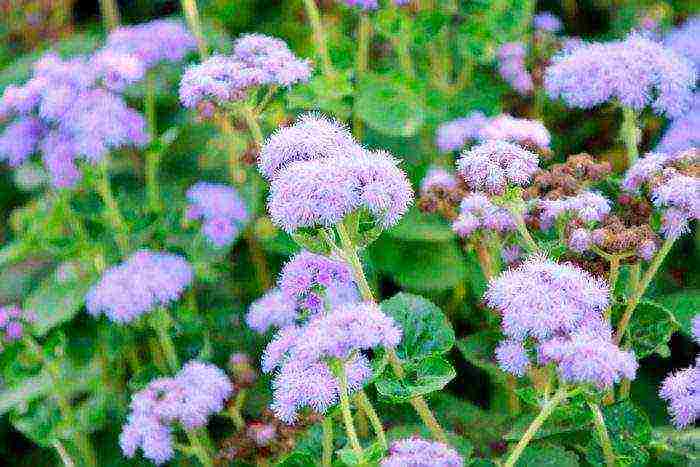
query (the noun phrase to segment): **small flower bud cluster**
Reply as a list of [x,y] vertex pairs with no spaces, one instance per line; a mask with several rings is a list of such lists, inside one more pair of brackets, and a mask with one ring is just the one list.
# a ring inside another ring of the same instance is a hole
[[429,441],[416,437],[397,440],[393,442],[390,447],[387,457],[382,460],[380,466],[385,467],[462,467],[464,464],[464,460],[456,451],[446,444],[435,441]]
[[590,231],[590,243],[611,254],[620,254],[632,252],[644,260],[650,260],[658,248],[659,239],[648,224],[633,225],[629,226],[624,223],[620,217],[616,216],[609,216],[602,224],[601,226]]
[[251,387],[258,379],[258,374],[253,366],[251,361],[247,354],[239,352],[231,355],[229,359],[228,366],[230,372],[236,389]]
[[453,220],[457,217],[458,213],[457,209],[462,199],[467,194],[468,189],[463,179],[457,177],[452,173],[440,167],[431,167],[422,181],[420,188],[420,197],[418,200],[417,205],[420,210],[430,213],[438,213],[445,218],[449,220]]
[[199,182],[188,189],[186,194],[189,204],[186,215],[189,220],[203,219],[202,233],[217,247],[223,247],[231,244],[238,235],[242,226],[247,220],[248,216],[245,204],[235,189],[226,185],[203,182]]
[[526,67],[526,60],[527,52],[525,46],[522,42],[509,42],[502,45],[497,52],[499,75],[508,83],[521,95],[527,95],[531,93],[534,87],[532,77]]
[[283,40],[260,34],[247,34],[235,40],[233,56],[213,56],[202,63],[188,68],[181,79],[179,93],[181,103],[188,108],[197,108],[210,114],[211,107],[221,106],[244,99],[251,90],[263,86],[276,86],[289,87],[296,83],[308,81],[311,73],[311,66],[307,60],[302,60],[295,56]]
[[539,169],[534,175],[532,185],[527,188],[525,195],[527,199],[541,198],[554,200],[567,196],[574,196],[584,189],[588,184],[599,181],[611,173],[611,165],[607,162],[598,162],[585,152],[577,155],[568,156],[566,162],[551,165],[548,169]]
[[18,341],[25,335],[27,326],[36,320],[35,314],[30,311],[21,309],[19,306],[13,305],[8,306],[0,306],[0,351],[3,345]]
[[548,229],[553,226],[556,220],[562,219],[566,214],[585,223],[600,222],[604,220],[610,212],[611,208],[609,200],[599,193],[591,191],[583,191],[575,196],[541,200],[539,203],[540,214],[539,219],[540,228],[544,230]]
[[516,224],[508,210],[497,206],[492,203],[487,196],[481,193],[469,193],[463,199],[460,205],[460,213],[453,223],[452,228],[455,233],[461,237],[466,237],[472,235],[476,230],[489,231],[494,231],[500,233],[512,231],[516,229]]
[[127,422],[123,427],[120,437],[120,445],[123,452],[129,458],[134,457],[138,448],[142,449],[144,456],[157,464],[162,464],[173,458],[174,452],[173,424],[177,424],[187,431],[205,426],[209,417],[221,411],[224,407],[224,403],[232,394],[233,388],[225,373],[213,365],[196,361],[188,362],[173,378],[159,378],[153,381],[144,389],[133,395]]

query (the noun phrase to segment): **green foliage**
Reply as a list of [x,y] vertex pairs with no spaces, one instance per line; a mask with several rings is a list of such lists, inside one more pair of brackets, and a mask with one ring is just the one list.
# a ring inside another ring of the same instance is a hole
[[700,290],[684,290],[675,293],[658,297],[657,299],[660,304],[671,312],[678,324],[678,330],[688,337],[691,337],[691,321],[693,317],[700,313]]
[[637,358],[644,358],[654,353],[667,358],[670,354],[668,346],[671,336],[679,327],[677,322],[672,314],[669,310],[657,303],[643,299],[637,306],[630,321],[628,334]]
[[544,443],[530,445],[525,449],[515,465],[517,467],[575,467],[579,466],[578,457],[574,453],[554,444]]
[[466,360],[473,365],[487,372],[491,378],[501,383],[505,381],[506,374],[500,369],[495,361],[495,349],[502,337],[501,332],[489,331],[480,331],[457,341],[457,346]]
[[289,107],[293,109],[314,110],[318,110],[332,115],[339,119],[344,120],[350,116],[351,110],[348,98],[353,94],[353,86],[351,82],[349,73],[341,73],[332,77],[324,75],[319,75],[315,76],[307,83],[297,86],[287,93],[286,97]]
[[[630,401],[622,401],[610,406],[601,407],[614,453],[622,465],[629,466],[645,466],[649,461],[648,447],[652,439],[652,429],[647,416]],[[591,439],[586,452],[586,460],[594,465],[605,465],[602,449],[595,439]]]

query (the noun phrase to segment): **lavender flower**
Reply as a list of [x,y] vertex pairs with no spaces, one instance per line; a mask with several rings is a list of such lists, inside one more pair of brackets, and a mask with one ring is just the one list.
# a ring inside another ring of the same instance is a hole
[[479,139],[483,141],[494,140],[501,140],[519,144],[528,147],[534,147],[545,151],[549,151],[550,139],[550,133],[540,121],[527,119],[515,118],[509,115],[504,114],[490,119],[482,126],[478,133]]
[[430,167],[427,172],[421,183],[420,189],[420,193],[424,196],[435,190],[443,192],[450,192],[457,189],[459,183],[455,175],[440,167]]
[[123,263],[107,270],[98,283],[91,288],[86,297],[86,306],[89,313],[94,316],[104,313],[111,321],[118,323],[129,323],[157,307],[166,306],[179,299],[184,290],[192,282],[193,276],[192,268],[186,260],[180,256],[168,253],[158,253],[147,250],[139,250]]
[[130,406],[131,412],[120,436],[120,445],[124,454],[129,458],[133,457],[140,446],[145,456],[157,464],[161,464],[173,457],[173,445],[172,424],[177,423],[187,430],[191,430],[205,426],[209,416],[223,410],[224,402],[232,395],[233,387],[223,371],[213,365],[196,361],[190,361],[172,378],[160,378],[153,381],[143,390],[134,395]]
[[132,54],[117,51],[106,48],[97,52],[92,58],[93,64],[99,71],[105,86],[109,89],[117,92],[121,92],[127,87],[143,79],[145,75],[146,71],[144,64],[138,57]]
[[[316,413],[325,414],[327,410],[338,402],[339,396],[339,383],[327,364],[323,362],[319,362],[309,365],[296,361],[287,361],[276,375],[272,382],[273,396],[271,407],[276,417],[285,423],[292,424],[297,420],[299,410],[305,407],[310,407]],[[348,389],[351,394],[360,389],[372,377],[372,370],[368,360],[364,356],[358,355],[343,364],[348,383]]]
[[516,268],[507,270],[491,282],[485,295],[487,304],[501,313],[503,332],[508,337],[521,340],[529,336],[539,339],[545,339],[557,333],[566,333],[575,330],[582,322],[598,315],[606,308],[609,302],[609,290],[604,280],[592,276],[584,270],[569,264],[559,264],[543,257],[534,256]]
[[692,98],[692,90],[695,85],[696,73],[691,63],[671,50],[641,35],[633,33],[624,40],[604,43],[592,43],[562,53],[554,58],[551,66],[547,69],[544,84],[549,95],[553,98],[561,97],[571,107],[590,108],[608,101],[615,100],[624,106],[640,111],[650,105],[659,114],[664,113],[672,117],[680,115],[688,108]]
[[664,39],[664,45],[670,49],[690,60],[695,66],[698,73],[700,73],[700,48],[697,39],[700,35],[700,17],[696,16],[689,19],[681,26],[668,33]]
[[627,171],[621,185],[624,190],[631,192],[637,192],[641,186],[648,182],[653,177],[661,172],[665,166],[672,162],[672,158],[668,155],[664,153],[650,153],[638,159]]
[[196,40],[181,21],[168,19],[160,19],[141,24],[128,26],[122,26],[112,31],[107,38],[105,49],[110,52],[115,52],[132,55],[142,62],[146,68],[151,68],[163,62],[180,62],[192,51],[196,50]]
[[666,377],[662,383],[659,393],[660,397],[669,403],[668,409],[672,417],[674,425],[679,429],[687,427],[700,417],[700,369],[696,361],[696,365],[676,372]]
[[691,333],[695,341],[700,345],[700,314],[694,317],[692,321],[692,326]]
[[523,249],[518,245],[514,244],[510,245],[504,246],[501,252],[501,257],[504,262],[508,265],[512,265],[520,261],[523,256]]
[[444,123],[439,126],[436,133],[436,145],[441,152],[450,152],[459,150],[470,140],[478,140],[480,129],[488,122],[488,118],[480,111],[472,111],[468,117],[461,118]]
[[503,193],[509,184],[521,186],[525,186],[531,179],[538,168],[538,155],[528,151],[517,145],[502,141],[487,141],[467,151],[463,151],[457,162],[458,172],[465,180],[467,184],[471,189],[497,195]]
[[555,221],[566,214],[570,214],[587,223],[592,222],[600,222],[609,214],[611,208],[610,203],[605,197],[598,193],[589,191],[585,191],[575,196],[551,200],[540,200],[539,205],[542,211],[540,215],[540,225],[545,230],[551,227]]
[[291,126],[278,128],[265,142],[261,149],[258,164],[259,170],[266,179],[272,180],[278,172],[292,162],[327,158],[336,155],[342,155],[358,145],[346,126],[337,121],[318,113],[308,113],[303,115]]
[[693,100],[690,110],[677,118],[671,121],[654,151],[658,153],[675,154],[693,148],[700,148],[700,94],[696,93]]
[[203,232],[215,246],[222,247],[232,243],[240,231],[248,216],[245,204],[235,189],[226,185],[203,182],[199,182],[189,188],[186,195],[190,204],[187,211],[188,220],[202,219],[204,223]]
[[460,214],[452,224],[453,231],[461,237],[466,237],[470,235],[478,229],[490,230],[502,233],[515,230],[516,224],[508,210],[499,207],[494,204],[483,193],[470,193],[465,196],[460,205]]
[[17,341],[23,337],[27,326],[36,320],[36,315],[31,311],[22,309],[14,304],[7,306],[0,306],[0,342],[5,343],[9,343]]
[[531,75],[526,68],[525,63],[526,52],[524,44],[520,42],[510,42],[502,45],[497,52],[497,57],[499,62],[498,69],[499,73],[503,79],[513,87],[516,91],[522,95],[526,95],[531,93],[534,87]]
[[57,188],[69,188],[75,186],[80,179],[81,175],[75,162],[77,153],[74,141],[71,137],[66,135],[59,131],[53,131],[48,133],[41,143],[40,148],[43,163],[50,176],[52,185]]
[[247,427],[246,433],[249,438],[254,441],[256,445],[260,447],[267,446],[275,440],[277,436],[277,432],[275,426],[271,424],[259,423],[252,423]]
[[499,344],[495,350],[496,359],[500,367],[505,371],[516,376],[520,377],[524,376],[526,372],[531,366],[531,362],[526,349],[522,341],[511,339],[506,339]]
[[562,24],[560,19],[555,15],[550,12],[541,12],[533,17],[533,25],[536,30],[552,33],[558,33],[562,28]]
[[357,7],[361,9],[366,11],[371,10],[375,10],[379,7],[378,0],[343,0],[341,1],[350,7]]
[[6,160],[11,167],[16,167],[24,163],[37,149],[38,144],[44,131],[44,128],[38,119],[31,117],[21,117],[6,127],[4,131],[0,136],[0,160]]
[[311,253],[303,250],[286,263],[281,272],[278,284],[283,293],[296,299],[298,303],[313,313],[323,311],[324,306],[322,292],[332,286],[341,286],[353,283],[353,277],[352,272],[348,264],[342,261]]
[[674,208],[669,208],[663,212],[661,230],[662,234],[667,238],[677,238],[689,232],[690,229],[689,224],[688,214],[682,210]]
[[234,42],[234,56],[249,67],[261,70],[265,76],[265,84],[275,84],[287,87],[299,82],[308,81],[311,73],[311,68],[308,61],[297,58],[283,40],[257,33],[243,35]]
[[673,208],[684,212],[689,219],[700,219],[700,178],[683,175],[675,175],[655,188],[652,193],[652,199],[655,205],[660,208]]
[[391,444],[388,455],[381,463],[381,467],[462,467],[464,463],[463,459],[457,452],[447,445],[443,443],[434,441],[427,441],[416,437],[398,440]]
[[271,290],[250,305],[246,318],[247,325],[258,333],[263,334],[272,328],[284,328],[294,323],[298,317],[297,302],[293,297],[276,288]]
[[655,241],[651,239],[648,239],[641,242],[638,247],[636,253],[639,257],[647,261],[651,260],[658,249],[658,246]]

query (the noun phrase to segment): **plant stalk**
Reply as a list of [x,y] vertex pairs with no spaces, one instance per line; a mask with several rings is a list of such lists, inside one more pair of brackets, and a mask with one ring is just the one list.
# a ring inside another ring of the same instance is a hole
[[196,0],[181,0],[183,12],[184,12],[189,29],[195,37],[197,44],[201,60],[205,60],[208,56],[208,47],[202,29]]
[[616,457],[612,447],[611,441],[607,430],[602,412],[597,404],[589,402],[588,404],[594,415],[594,422],[599,441],[603,451],[605,460],[607,467],[616,467]]
[[331,467],[332,462],[334,431],[333,423],[332,419],[330,415],[326,415],[322,422],[323,433],[322,444],[323,449],[322,454],[322,467]]
[[627,155],[627,162],[629,168],[637,159],[639,155],[639,145],[641,141],[641,131],[638,126],[638,117],[634,109],[624,106],[622,107],[623,117],[623,122],[620,130],[622,139],[626,149]]
[[111,32],[119,26],[120,20],[118,6],[116,0],[100,0],[100,7],[101,13],[105,27],[107,32]]
[[117,202],[113,194],[108,171],[107,161],[103,161],[97,165],[95,181],[95,188],[102,199],[106,209],[102,212],[105,220],[114,230],[115,239],[120,252],[121,258],[125,257],[129,250],[128,229],[125,221],[121,213]]
[[525,246],[529,253],[536,253],[540,251],[540,249],[538,245],[531,235],[528,229],[522,214],[519,210],[511,209],[512,214],[516,223],[517,229],[522,238],[525,243]]
[[[152,148],[146,152],[145,172],[147,195],[147,203],[150,211],[156,213],[161,211],[160,194],[158,179],[158,174],[160,153]],[[144,106],[150,139],[152,144],[157,138],[157,130],[155,100],[155,74],[150,70],[146,75]]]
[[320,58],[321,61],[322,73],[327,76],[331,76],[335,75],[335,71],[333,67],[327,47],[326,33],[322,23],[320,13],[315,1],[316,0],[304,0],[304,5],[314,36],[314,42],[317,54]]
[[388,449],[386,437],[382,423],[365,392],[362,389],[357,392],[357,400],[359,405],[368,417],[381,447],[384,451]]
[[172,323],[172,318],[166,308],[161,308],[153,312],[156,318],[157,319],[151,320],[151,324],[158,338],[159,343],[167,362],[168,366],[172,373],[176,373],[180,369],[180,365],[175,346],[169,333]]
[[358,457],[362,456],[363,451],[358,439],[353,420],[352,414],[350,410],[350,402],[348,394],[348,388],[347,377],[344,366],[345,362],[339,362],[336,378],[337,377],[339,385],[339,391],[341,411],[345,426],[348,439],[353,450]]
[[206,429],[200,429],[196,430],[185,430],[191,447],[191,450],[204,467],[214,467],[214,463],[210,453],[210,449],[211,443],[205,430]]

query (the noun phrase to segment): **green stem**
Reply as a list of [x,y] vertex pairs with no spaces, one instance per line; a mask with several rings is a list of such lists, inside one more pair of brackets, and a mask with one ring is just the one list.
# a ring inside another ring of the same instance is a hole
[[332,419],[330,415],[326,415],[322,422],[323,434],[322,445],[323,449],[322,454],[322,467],[331,467],[332,463],[333,446],[334,432],[333,423]]
[[517,386],[517,381],[515,377],[511,374],[507,374],[505,378],[505,384],[507,399],[507,404],[509,412],[511,416],[515,416],[519,414],[521,410],[520,404],[520,400],[516,392]]
[[602,412],[597,404],[589,402],[588,404],[593,413],[595,428],[603,451],[606,464],[609,467],[616,467],[616,457],[612,447],[611,441],[607,430]]
[[648,268],[642,277],[639,283],[628,300],[626,307],[620,320],[615,338],[615,342],[618,346],[624,336],[630,321],[632,314],[657,271],[673,245],[675,238],[671,237],[665,240],[662,246],[655,256]]
[[361,457],[363,452],[357,436],[350,407],[350,403],[348,393],[348,388],[347,377],[344,366],[344,362],[341,361],[337,366],[337,375],[339,386],[340,405],[348,439],[353,450],[358,457]]
[[103,201],[105,208],[103,212],[103,216],[106,222],[113,228],[115,239],[120,251],[121,256],[124,257],[129,250],[128,233],[128,229],[125,221],[121,213],[117,202],[113,195],[108,170],[107,161],[103,161],[97,165],[95,181],[95,187]]
[[[374,297],[368,283],[360,260],[357,252],[357,248],[353,245],[351,238],[343,222],[339,222],[336,226],[344,256],[353,270],[354,276],[360,292],[362,299],[366,301],[374,301]],[[424,424],[428,427],[435,438],[444,443],[448,443],[448,439],[446,433],[434,416],[422,396],[417,396],[409,401],[422,420]],[[405,374],[401,361],[393,348],[385,348],[391,366],[397,377],[401,379],[404,378]]]
[[627,162],[629,168],[637,159],[639,154],[639,146],[641,139],[641,132],[638,126],[638,117],[634,109],[624,106],[622,107],[623,117],[623,122],[620,130],[622,139],[626,148],[627,154]]
[[[362,80],[368,70],[369,64],[369,49],[372,31],[369,16],[365,11],[360,13],[357,29],[357,36],[358,46],[356,54],[356,61],[355,66],[356,78],[358,81]],[[356,111],[353,111],[353,132],[358,141],[361,141],[363,136],[363,123]]]
[[[609,287],[611,295],[614,299],[615,293],[615,287],[619,276],[620,262],[620,257],[617,255],[612,255],[609,259],[609,263],[610,269],[608,279]],[[605,312],[605,318],[609,321],[611,317],[612,309],[612,302]]]
[[378,416],[364,390],[359,390],[357,394],[357,401],[362,409],[368,417],[382,449],[387,450],[388,446],[383,426]]
[[201,60],[205,60],[208,56],[208,47],[203,34],[198,10],[196,0],[181,0],[182,4],[182,8],[186,18],[189,28],[196,40]]
[[253,108],[249,105],[245,105],[242,110],[241,113],[243,117],[257,147],[259,149],[261,148],[264,142],[263,134],[256,115]]
[[[150,211],[156,213],[161,211],[160,194],[158,179],[158,174],[160,153],[152,148],[146,152],[146,163],[145,172],[147,195],[147,203]],[[155,74],[150,70],[146,75],[144,106],[150,139],[153,144],[157,138],[157,129],[155,105]]]
[[241,388],[238,392],[235,399],[234,403],[229,405],[229,414],[231,419],[236,427],[237,431],[241,431],[246,427],[245,421],[242,415],[241,410],[245,402],[247,394],[247,389]]
[[61,442],[57,439],[52,443],[58,454],[65,467],[74,467],[75,465],[72,459]]
[[211,443],[205,430],[206,429],[200,429],[196,430],[185,430],[191,447],[191,451],[204,467],[213,467],[214,463],[210,453],[210,449]]
[[160,308],[154,312],[151,321],[151,325],[156,333],[161,348],[165,356],[168,366],[172,373],[176,373],[180,368],[179,361],[175,347],[169,332],[173,321],[167,309],[163,308]]
[[530,425],[509,456],[504,464],[504,467],[513,467],[520,457],[522,453],[539,429],[552,413],[559,404],[567,398],[568,394],[565,387],[561,387],[554,395],[551,399],[547,401],[539,413]]
[[407,18],[402,11],[395,6],[392,1],[391,7],[400,16],[399,21],[400,34],[396,37],[392,37],[392,44],[398,57],[399,67],[406,76],[410,78],[415,78],[415,69],[408,40],[410,37],[409,25],[407,28]]
[[311,25],[314,36],[314,42],[317,54],[321,58],[322,71],[324,75],[329,76],[335,75],[335,71],[333,67],[327,47],[326,33],[323,26],[318,8],[316,4],[315,0],[304,0],[305,9]]
[[116,0],[100,0],[100,8],[103,21],[105,25],[105,29],[110,32],[118,27],[120,21],[118,7]]
[[512,215],[516,223],[517,229],[521,237],[525,243],[526,250],[531,253],[535,253],[541,251],[538,245],[529,232],[522,214],[519,210],[511,210]]

